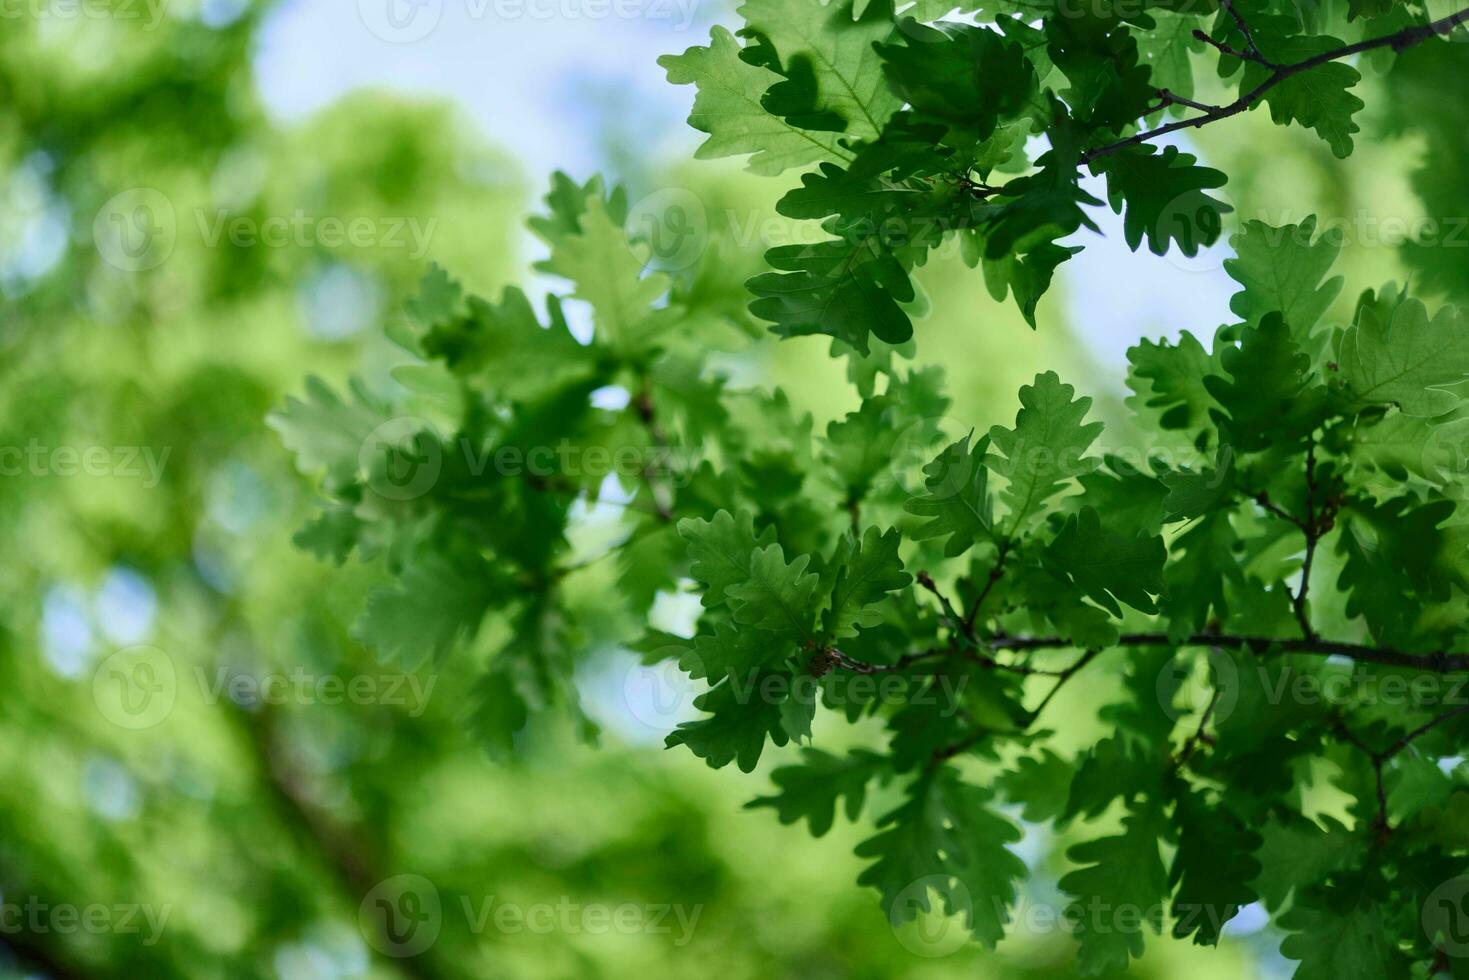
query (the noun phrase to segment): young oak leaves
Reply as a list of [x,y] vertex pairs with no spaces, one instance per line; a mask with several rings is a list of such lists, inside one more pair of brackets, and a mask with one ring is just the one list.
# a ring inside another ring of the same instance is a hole
[[[1072,844],[1058,873],[1083,975],[1111,974],[1147,951],[1149,930],[1212,946],[1241,907],[1261,902],[1303,977],[1426,975],[1444,962],[1446,935],[1419,920],[1438,886],[1465,866],[1463,745],[1469,718],[1449,697],[1469,667],[1469,496],[1458,447],[1468,445],[1466,315],[1387,286],[1341,310],[1335,243],[1310,220],[1280,229],[1249,221],[1231,241],[1235,323],[1131,349],[1130,400],[1145,452],[1122,434],[1101,454],[1089,401],[1048,371],[1023,388],[1014,424],[932,447],[921,477],[892,447],[947,408],[938,372],[896,368],[919,298],[912,275],[952,236],[995,294],[1013,294],[1028,319],[1097,201],[1079,183],[1083,167],[1103,179],[1130,246],[1191,251],[1220,236],[1219,175],[1157,138],[1259,106],[1316,130],[1338,154],[1351,149],[1357,103],[1348,55],[1426,44],[1457,24],[1402,5],[1363,3],[1297,17],[1261,0],[1190,12],[1001,5],[965,24],[942,22],[940,4],[757,2],[744,5],[745,28],[663,61],[672,81],[697,86],[692,124],[707,135],[700,156],[748,155],[760,174],[805,168],[779,206],[793,220],[821,222],[823,241],[773,249],[751,308],[784,335],[827,334],[840,341],[863,403],[817,439],[783,393],[738,388],[701,352],[738,334],[745,298],[714,246],[692,270],[652,273],[622,193],[558,176],[536,229],[565,288],[539,311],[515,289],[489,303],[433,272],[397,340],[407,353],[391,389],[336,392],[315,380],[271,420],[303,469],[322,475],[323,513],[302,531],[301,544],[340,563],[355,555],[381,572],[356,635],[403,664],[463,655],[484,662],[470,723],[496,755],[524,752],[554,718],[596,734],[577,702],[575,667],[620,643],[708,685],[667,743],[749,772],[776,749],[867,719],[849,752],[792,751],[756,805],[823,835],[841,814],[858,821],[875,784],[898,796],[857,850],[892,922],[953,913],[987,946],[999,941],[1028,877],[1004,803]],[[1350,671],[1352,678],[1436,681],[1410,703],[1389,703],[1352,684],[1329,703],[1291,695],[1298,680],[1327,684]],[[658,596],[688,590],[703,592],[692,637],[643,631]],[[1176,83],[1199,58],[1239,85],[1238,102],[1205,107]],[[1094,708],[1107,735],[1080,748],[1043,728],[1060,700],[1071,713]],[[612,546],[586,553],[585,522],[612,511]],[[634,464],[611,471],[587,462],[610,448],[634,449]],[[570,330],[571,311],[590,313],[591,338]],[[1346,801],[1330,814],[1306,809],[1307,798]]]
[[[1058,266],[1082,248],[1069,240],[1080,228],[1096,228],[1084,209],[1101,204],[1079,186],[1083,170],[1106,179],[1108,202],[1123,218],[1128,246],[1191,255],[1218,240],[1229,205],[1208,192],[1224,186],[1226,175],[1153,138],[1267,105],[1274,121],[1313,128],[1339,157],[1350,153],[1361,101],[1350,91],[1362,76],[1345,61],[1360,46],[1403,49],[1454,29],[1451,21],[1393,8],[1313,14],[1321,24],[1258,0],[1232,3],[1230,13],[1188,3],[1167,11],[1103,6],[1082,10],[1044,4],[984,7],[980,25],[947,20],[943,3],[894,6],[891,1],[750,0],[739,9],[746,25],[734,35],[715,27],[709,45],[659,59],[672,83],[697,86],[690,125],[707,135],[700,157],[751,155],[750,169],[766,176],[817,164],[776,206],[787,218],[820,221],[826,240],[769,249],[771,271],[751,279],[752,311],[782,336],[826,334],[840,342],[839,351],[868,355],[872,337],[894,345],[909,339],[918,292],[910,279],[934,249],[955,236],[996,299],[1012,295],[1030,324]],[[1202,59],[1237,88],[1237,101],[1216,107],[1193,102],[1192,66]],[[1354,47],[1325,29],[1369,39]],[[1162,112],[1181,117],[1149,129]]]

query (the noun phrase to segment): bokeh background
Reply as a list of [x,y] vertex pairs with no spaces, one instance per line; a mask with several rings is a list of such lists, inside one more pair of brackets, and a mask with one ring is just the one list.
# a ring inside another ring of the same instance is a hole
[[[712,0],[74,0],[15,0],[0,9],[0,761],[0,976],[325,977],[1071,977],[1072,944],[1054,922],[1060,842],[1031,831],[1023,846],[1034,866],[1018,933],[993,954],[955,945],[941,920],[895,932],[858,875],[852,847],[868,830],[843,821],[823,839],[740,806],[767,786],[763,774],[717,773],[660,743],[687,708],[674,676],[643,669],[619,643],[637,630],[608,611],[608,639],[578,671],[583,695],[605,729],[598,749],[553,728],[524,740],[514,761],[492,762],[464,732],[464,693],[477,665],[462,657],[405,676],[375,664],[347,630],[378,570],[369,564],[336,569],[291,545],[314,493],[264,420],[310,374],[386,387],[396,355],[384,336],[432,261],[480,292],[548,286],[528,271],[541,246],[523,228],[554,169],[624,182],[633,200],[671,189],[697,202],[730,263],[751,268],[783,228],[772,207],[785,182],[747,176],[736,163],[692,163],[697,137],[683,123],[693,93],[667,85],[655,57],[705,41],[711,23],[735,23],[730,5]],[[1224,242],[1194,258],[1128,253],[1116,217],[1098,212],[1103,234],[1061,272],[1034,332],[951,254],[920,274],[934,311],[919,324],[919,360],[946,366],[959,421],[984,427],[1013,415],[1014,390],[1038,370],[1054,368],[1121,421],[1127,347],[1139,337],[1208,331],[1230,319]],[[1352,159],[1338,162],[1310,132],[1272,128],[1260,112],[1205,131],[1187,147],[1232,176],[1227,192],[1239,215],[1285,225],[1313,213],[1343,221],[1345,290],[1332,316],[1348,317],[1357,290],[1412,272],[1440,291],[1463,287],[1466,251],[1410,255],[1397,245],[1432,198],[1437,213],[1468,213],[1448,159],[1423,160],[1427,125],[1469,133],[1460,85],[1430,54],[1388,80],[1365,62],[1363,136]],[[820,426],[855,406],[855,394],[818,339],[759,344],[740,361],[745,384],[782,384]],[[1276,977],[1290,974],[1257,910],[1246,909],[1216,952],[1152,938],[1138,977]],[[381,888],[409,874],[434,885],[435,939],[411,960],[384,955],[359,923]],[[119,694],[117,671],[147,668],[160,700],[133,704]],[[1079,740],[1101,724],[1081,710],[1060,712]],[[1393,110],[1448,101],[1438,116]],[[685,614],[672,598],[659,615],[673,625]],[[849,737],[818,728],[817,745]]]

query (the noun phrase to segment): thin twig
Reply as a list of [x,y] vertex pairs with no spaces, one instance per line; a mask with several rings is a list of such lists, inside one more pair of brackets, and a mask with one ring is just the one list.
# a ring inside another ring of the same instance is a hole
[[1216,685],[1210,700],[1201,717],[1195,732],[1187,739],[1173,763],[1175,769],[1180,768],[1187,763],[1202,742],[1211,741],[1205,734],[1205,729],[1212,716],[1221,697],[1223,689]]
[[972,636],[979,612],[984,602],[1000,579],[1003,574],[1005,563],[1011,548],[1011,541],[1007,538],[999,545],[995,564],[991,567],[986,582],[970,607],[963,621],[966,633]]
[[1380,836],[1384,836],[1391,832],[1389,821],[1383,771],[1385,763],[1408,748],[1413,741],[1450,719],[1469,712],[1469,705],[1461,705],[1441,714],[1406,734],[1384,750],[1374,750],[1355,734],[1339,719],[1333,728],[1341,737],[1368,757],[1373,767],[1378,813],[1375,824]]
[[937,597],[946,615],[954,625],[965,633],[966,638],[973,639],[973,632],[965,618],[960,615],[949,599],[939,588],[931,576],[925,571],[920,571],[916,577],[917,584]]
[[1035,709],[1028,713],[1029,723],[1033,723],[1053,699],[1064,685],[1083,668],[1100,654],[1100,649],[1091,649],[1084,652],[1082,656],[1069,667],[1060,673],[1056,682]]
[[1306,519],[1302,528],[1307,542],[1300,585],[1293,601],[1294,614],[1305,638],[1310,639],[1316,635],[1307,615],[1306,602],[1314,556],[1322,530],[1318,523],[1315,506],[1316,485],[1316,472],[1315,444],[1314,439],[1308,446],[1306,458]]
[[1307,524],[1279,506],[1273,503],[1268,494],[1262,491],[1251,498],[1264,509],[1291,524],[1304,532],[1307,528]]
[[1150,116],[1172,105],[1181,105],[1205,112],[1214,111],[1219,107],[1198,102],[1179,95],[1166,88],[1156,90],[1160,100],[1159,104],[1145,111],[1144,116]]
[[915,664],[928,660],[956,657],[974,662],[985,668],[999,670],[1024,676],[1061,676],[1064,672],[1031,667],[1026,665],[1004,663],[975,650],[960,649],[955,647],[938,647],[905,654],[892,664],[882,664],[865,661],[847,654],[838,648],[833,647],[818,656],[813,666],[841,669],[860,674],[872,674],[904,671]]
[[[1328,51],[1292,64],[1274,66],[1266,80],[1233,102],[1188,119],[1178,120],[1116,141],[1082,153],[1079,161],[1084,164],[1128,147],[1144,143],[1161,136],[1189,128],[1195,128],[1233,116],[1251,107],[1273,88],[1291,77],[1328,63],[1380,48],[1389,48],[1399,52],[1436,36],[1445,35],[1469,19],[1469,7],[1428,24],[1411,27],[1392,34],[1359,42]],[[1202,35],[1206,41],[1222,51],[1248,61],[1255,59]]]
[[1231,18],[1239,29],[1246,43],[1246,51],[1252,60],[1274,70],[1280,66],[1265,58],[1255,39],[1251,30],[1243,17],[1233,5],[1232,0],[1220,0],[1220,6]]
[[[634,408],[656,449],[667,450],[669,443],[657,420],[649,384],[646,379],[634,402]],[[660,499],[658,490],[653,480],[653,463],[642,468],[641,475],[658,518],[666,524],[674,519],[669,505]]]
[[[1213,646],[1244,650],[1259,654],[1277,650],[1282,653],[1297,653],[1322,656],[1341,656],[1358,661],[1414,669],[1443,674],[1469,671],[1469,653],[1445,652],[1412,653],[1388,647],[1375,647],[1362,644],[1325,640],[1320,638],[1284,639],[1255,636],[1202,633],[1176,639],[1165,633],[1134,633],[1122,635],[1114,646],[1163,646],[1182,647]],[[1068,638],[1058,636],[1034,637],[996,636],[985,641],[992,648],[1018,651],[1073,648],[1078,645]]]

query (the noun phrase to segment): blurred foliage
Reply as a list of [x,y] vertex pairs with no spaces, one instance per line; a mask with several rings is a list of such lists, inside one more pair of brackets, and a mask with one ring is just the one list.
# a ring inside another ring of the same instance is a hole
[[[1054,929],[1012,940],[995,956],[968,948],[937,960],[915,955],[854,881],[862,829],[843,824],[819,842],[763,813],[740,812],[746,791],[685,754],[660,751],[661,730],[627,714],[633,657],[605,645],[578,669],[585,701],[606,726],[601,749],[589,750],[558,729],[528,734],[513,762],[491,762],[465,733],[474,656],[421,669],[397,692],[408,704],[267,703],[218,690],[223,678],[285,675],[403,681],[351,638],[347,628],[381,571],[372,563],[333,574],[290,542],[313,497],[264,420],[310,372],[338,383],[353,371],[388,392],[402,353],[384,339],[432,258],[486,295],[522,276],[520,217],[530,194],[506,156],[484,146],[454,111],[383,92],[358,93],[297,125],[272,122],[256,98],[249,58],[268,5],[248,5],[224,23],[175,2],[154,30],[127,18],[7,17],[0,32],[0,378],[4,378],[0,444],[21,470],[0,477],[0,584],[7,599],[0,622],[0,910],[0,960],[14,975],[193,977],[583,977],[717,972],[730,977],[1069,977],[1072,944]],[[952,256],[929,263],[918,278],[937,312],[923,324],[926,360],[948,362],[957,420],[985,425],[1005,414],[1017,383],[1046,366],[1074,378],[1097,370],[1067,336],[1060,302],[1043,311],[1034,334]],[[1311,136],[1267,161],[1263,142],[1201,138],[1210,160],[1259,184],[1231,187],[1237,209],[1289,206],[1335,214],[1368,197],[1411,205],[1412,153],[1399,141],[1363,147],[1349,164],[1323,159]],[[635,198],[661,184],[696,188],[728,257],[727,275],[708,288],[735,290],[768,244],[761,222],[774,216],[770,189],[734,172],[689,168],[629,175]],[[678,904],[700,915],[685,946],[675,917],[668,932],[511,931],[475,925],[488,902],[632,906]],[[444,903],[442,935],[422,956],[402,961],[376,951],[358,913],[378,883],[408,873],[432,879]],[[755,345],[738,364],[747,383],[778,382],[823,426],[856,404],[821,340]],[[222,213],[231,219],[399,219],[433,229],[426,255],[392,243],[243,245],[209,237]],[[134,272],[110,262],[94,224],[119,194],[152,190],[171,210],[175,241],[158,266]],[[1440,214],[1463,212],[1464,187],[1440,176],[1464,129],[1423,112],[1382,125],[1435,148],[1413,184]],[[1155,943],[1136,976],[1242,976],[1269,942],[1244,939],[1203,960],[1183,944]],[[134,730],[107,694],[114,670],[173,670],[166,718]],[[1396,98],[1441,101],[1442,69],[1425,54],[1422,69],[1389,77]],[[1352,278],[1395,272],[1395,250],[1347,250]],[[1435,251],[1411,260],[1438,289],[1456,289],[1454,256]],[[1027,892],[1029,902],[1055,904],[1059,856]],[[1066,699],[1078,744],[1103,726]],[[67,925],[64,910],[102,909],[103,927]],[[1030,838],[1033,855],[1059,854],[1065,843]],[[631,630],[607,607],[609,637]],[[583,601],[599,610],[595,579]]]

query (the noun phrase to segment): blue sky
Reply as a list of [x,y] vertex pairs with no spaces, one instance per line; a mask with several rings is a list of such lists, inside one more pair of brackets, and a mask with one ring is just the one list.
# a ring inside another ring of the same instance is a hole
[[[265,29],[257,57],[257,77],[268,106],[283,120],[301,118],[357,87],[372,86],[448,98],[458,103],[493,143],[516,158],[534,187],[558,167],[581,177],[607,166],[604,135],[614,131],[636,152],[670,159],[691,154],[699,139],[685,124],[692,90],[667,84],[655,58],[706,41],[712,22],[735,23],[728,6],[701,0],[288,0],[277,7]],[[1223,244],[1195,259],[1130,252],[1122,240],[1120,219],[1101,208],[1094,216],[1105,234],[1081,233],[1088,250],[1062,268],[1060,278],[1077,332],[1099,362],[1121,376],[1125,350],[1141,336],[1173,336],[1183,327],[1203,336],[1230,319],[1227,306],[1233,285],[1222,272]],[[1099,181],[1089,188],[1100,197]]]

